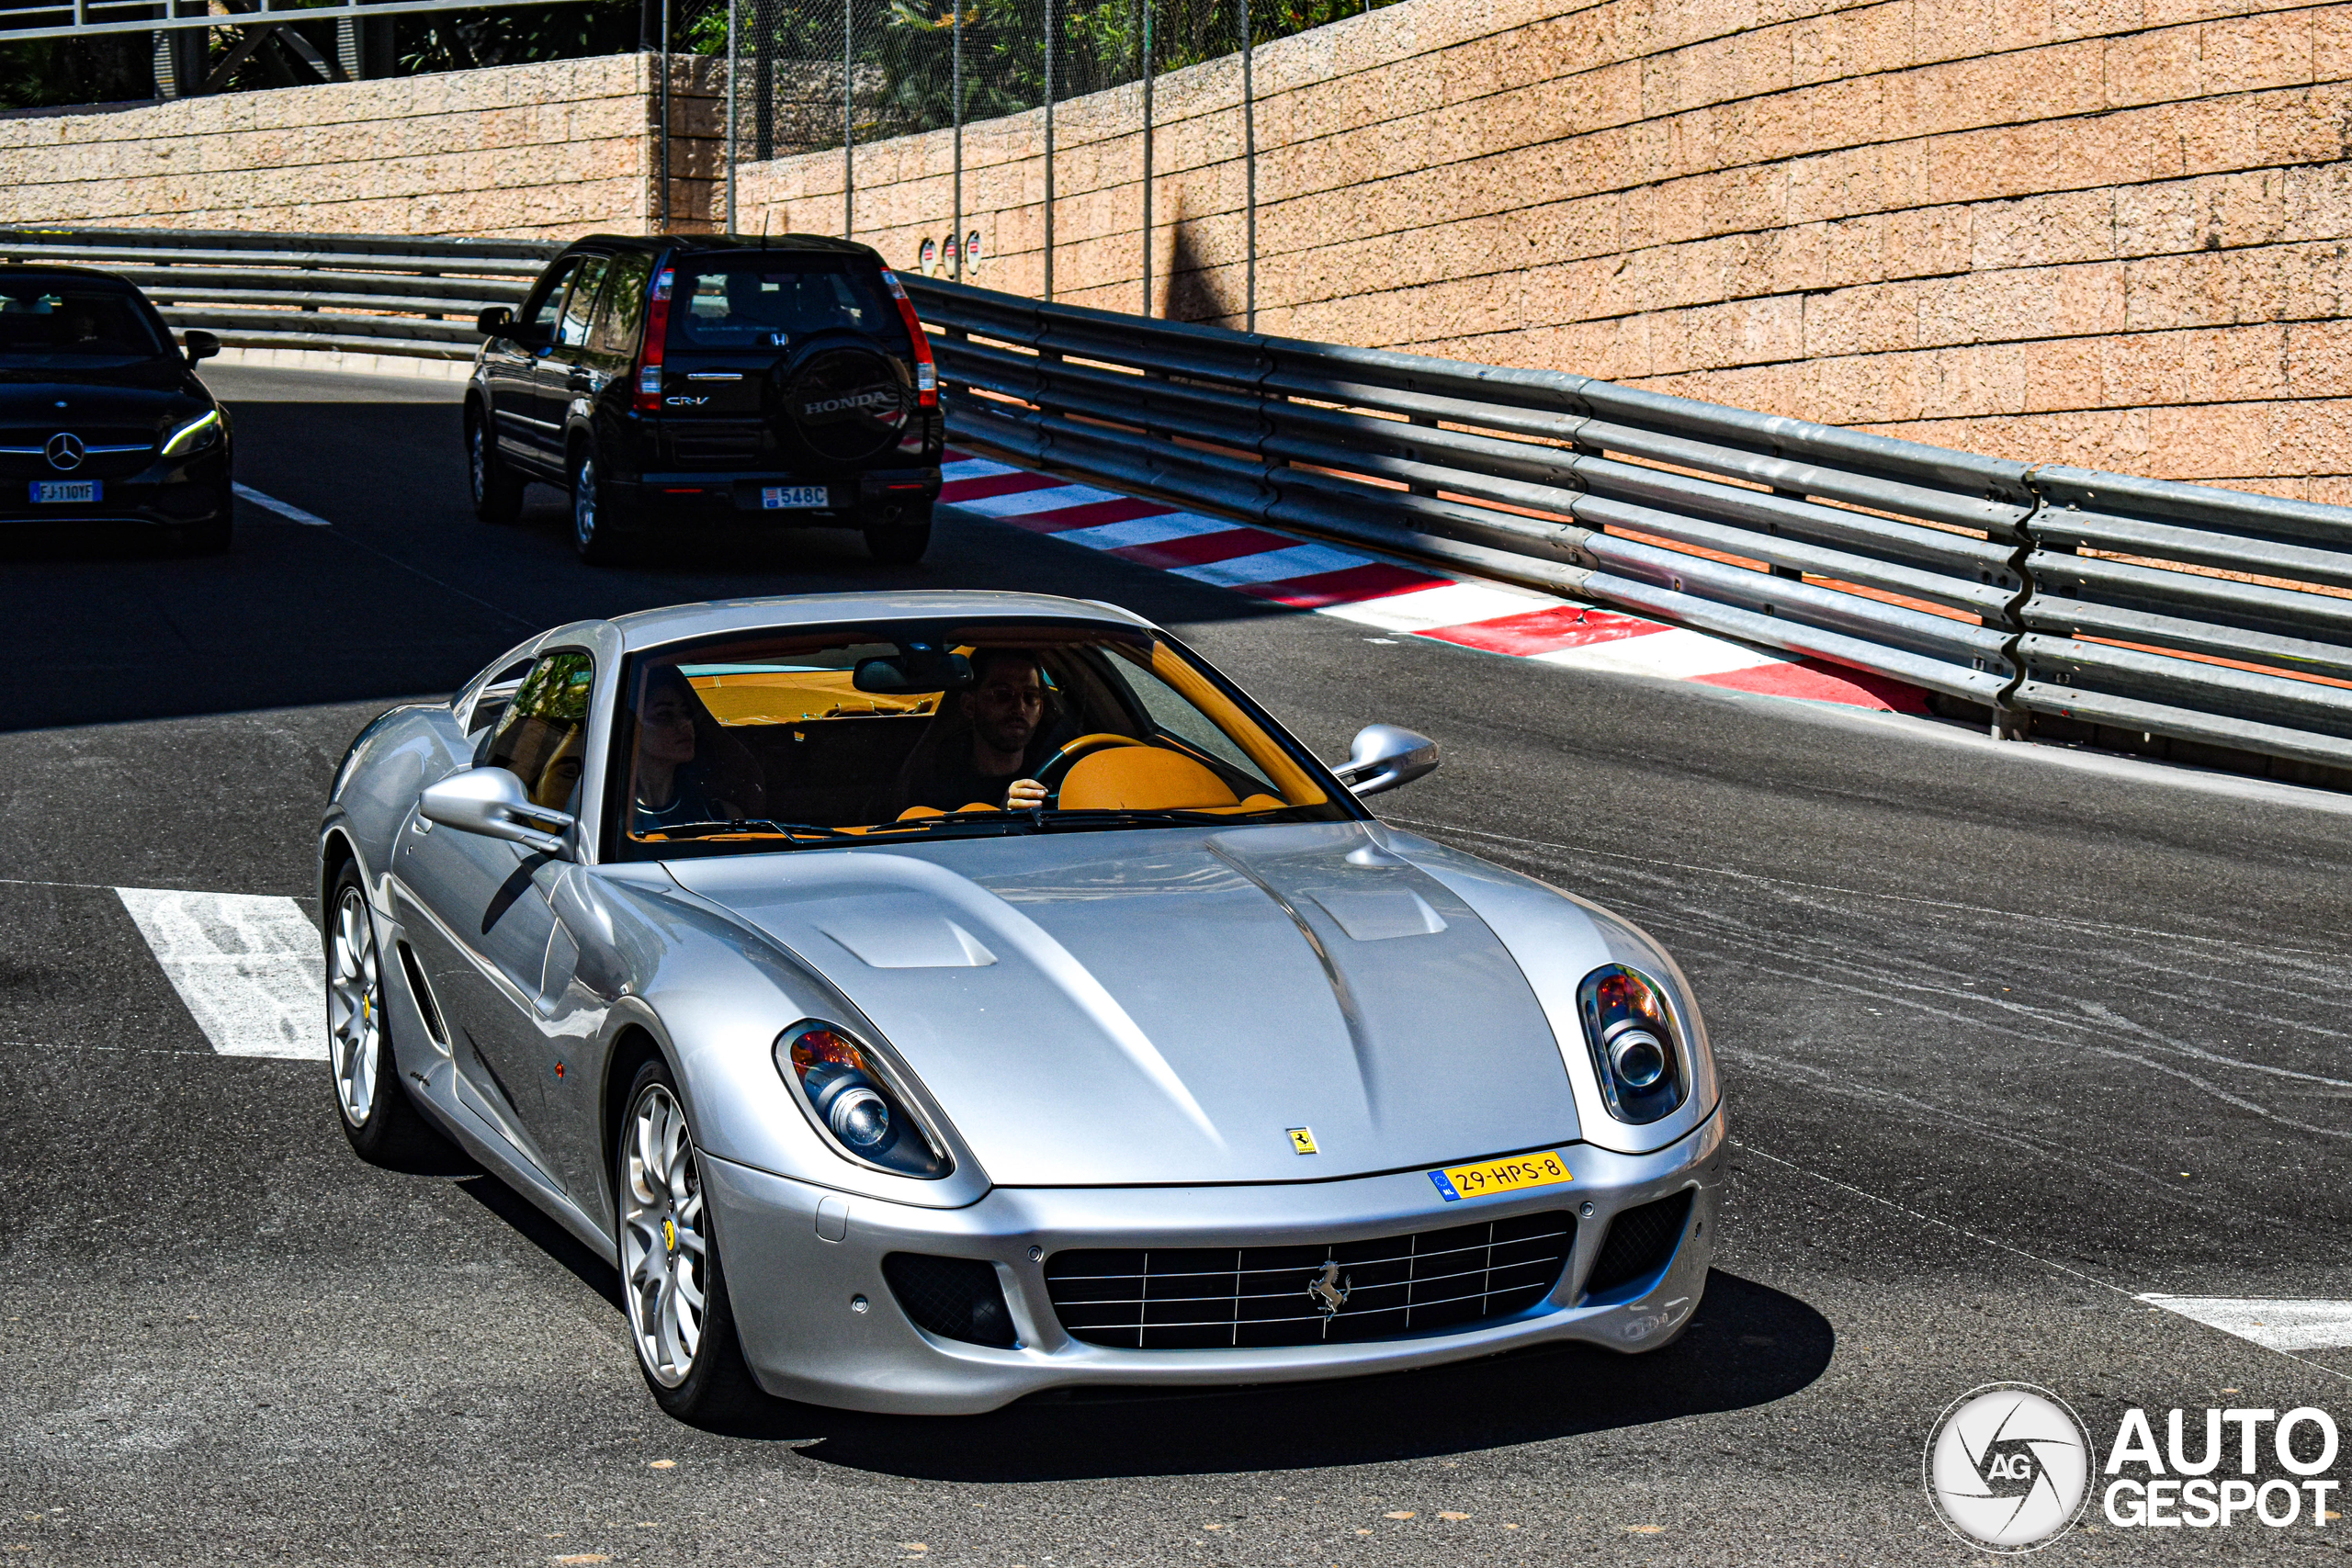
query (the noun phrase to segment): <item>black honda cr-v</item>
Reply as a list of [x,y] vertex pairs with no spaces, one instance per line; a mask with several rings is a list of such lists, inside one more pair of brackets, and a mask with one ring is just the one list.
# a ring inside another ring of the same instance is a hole
[[584,559],[598,563],[659,542],[695,521],[862,529],[873,555],[888,563],[910,564],[924,553],[939,485],[944,428],[928,340],[897,281],[872,248],[827,237],[791,235],[759,241],[707,236],[591,237],[568,247],[541,275],[518,314],[502,306],[482,311],[478,323],[485,337],[465,400],[465,434],[476,513],[488,521],[513,519],[527,480],[555,484],[571,494],[574,544]]

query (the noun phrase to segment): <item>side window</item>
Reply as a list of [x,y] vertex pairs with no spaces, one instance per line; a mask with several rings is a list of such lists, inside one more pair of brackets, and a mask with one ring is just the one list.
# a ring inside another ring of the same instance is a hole
[[485,730],[503,716],[509,702],[532,667],[531,660],[524,660],[498,671],[480,684],[469,711],[464,716],[467,735],[486,739]]
[[557,342],[560,346],[580,347],[587,342],[589,327],[599,288],[608,265],[608,257],[595,256],[584,259],[579,270],[562,313]]
[[653,257],[640,253],[621,255],[613,262],[588,344],[593,352],[626,356],[635,354],[647,299],[647,285]]
[[551,334],[558,322],[563,305],[567,284],[578,268],[580,258],[568,258],[556,271],[542,282],[522,316],[524,325],[542,328]]
[[551,808],[576,812],[594,672],[592,658],[584,652],[567,651],[544,655],[532,669],[501,715],[482,758],[483,765],[502,767],[516,774],[533,803]]

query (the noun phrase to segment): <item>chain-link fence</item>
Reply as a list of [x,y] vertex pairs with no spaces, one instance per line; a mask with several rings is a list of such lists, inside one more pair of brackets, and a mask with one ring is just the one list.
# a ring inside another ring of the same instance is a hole
[[1241,62],[1240,145],[1234,150],[1245,170],[1241,209],[1247,297],[1240,316],[1255,321],[1255,128],[1249,44],[1263,44],[1395,0],[689,0],[695,7],[679,32],[681,49],[726,59],[727,188],[718,206],[727,228],[736,228],[738,165],[835,151],[843,158],[839,233],[855,237],[858,152],[881,141],[933,131],[949,131],[948,233],[924,242],[921,265],[945,277],[965,278],[981,234],[967,228],[965,132],[974,125],[1043,109],[1032,130],[1044,170],[1042,294],[1055,296],[1056,107],[1139,84],[1134,130],[1142,211],[1136,231],[1143,299],[1153,299],[1150,236],[1154,231],[1156,81],[1175,71],[1236,55]]

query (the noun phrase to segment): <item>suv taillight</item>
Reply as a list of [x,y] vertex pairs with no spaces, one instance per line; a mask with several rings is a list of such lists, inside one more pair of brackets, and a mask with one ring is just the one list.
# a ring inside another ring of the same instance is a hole
[[657,274],[652,284],[643,338],[634,372],[634,408],[640,412],[657,412],[662,406],[663,356],[671,299],[674,285],[674,271],[666,267]]
[[882,280],[895,300],[910,337],[915,362],[915,379],[920,406],[933,407],[937,405],[937,371],[925,333],[903,288],[891,271],[886,269],[881,272]]

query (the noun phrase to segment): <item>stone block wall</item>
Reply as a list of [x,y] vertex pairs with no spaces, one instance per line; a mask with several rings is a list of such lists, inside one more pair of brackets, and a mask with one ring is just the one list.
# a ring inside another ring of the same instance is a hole
[[[1980,451],[2352,502],[2352,6],[2217,0],[1408,0],[1256,51],[1261,328],[1271,332],[1568,371]],[[1243,297],[1238,65],[1226,60],[1162,77],[1157,85],[1153,310],[1235,322]],[[1141,306],[1140,91],[1128,87],[1057,108],[1056,296],[1129,310]],[[1032,113],[966,128],[964,227],[983,234],[979,284],[1034,294],[1043,287],[1041,115]],[[899,265],[949,229],[950,137],[942,131],[859,151],[855,229]],[[843,159],[834,152],[745,168],[742,222],[839,232]]]
[[[632,54],[104,107],[87,111],[0,115],[0,222],[568,239],[587,231],[650,232],[659,222],[657,58]],[[722,161],[717,92],[721,78],[713,62],[677,59],[673,81],[672,203],[675,227],[706,229]]]

